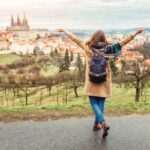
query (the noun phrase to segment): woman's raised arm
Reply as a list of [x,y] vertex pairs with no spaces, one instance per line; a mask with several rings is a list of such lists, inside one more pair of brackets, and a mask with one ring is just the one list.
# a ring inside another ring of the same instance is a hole
[[144,30],[144,28],[140,28],[138,29],[134,32],[130,34],[130,35],[126,37],[122,40],[119,42],[121,46],[122,47],[129,43],[130,41],[134,39],[134,37],[143,32]]
[[133,40],[135,36],[143,32],[145,30],[142,28],[137,29],[135,32],[134,32],[130,34],[122,40],[120,42],[106,46],[106,51],[103,53],[105,53],[104,56],[108,58],[114,58],[118,56],[120,53],[121,55],[121,48],[127,44],[132,40]]
[[63,29],[58,29],[55,31],[62,32],[63,32],[73,41],[80,47],[84,50],[86,51],[85,45],[83,41],[75,35],[70,32]]

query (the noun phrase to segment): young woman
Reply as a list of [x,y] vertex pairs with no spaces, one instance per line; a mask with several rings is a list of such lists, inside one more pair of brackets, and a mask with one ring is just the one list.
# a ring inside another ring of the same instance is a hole
[[107,59],[115,57],[121,52],[121,48],[134,39],[135,36],[143,32],[144,30],[143,28],[139,28],[134,32],[129,35],[119,42],[114,44],[110,44],[107,40],[104,32],[100,30],[99,30],[94,33],[93,34],[89,40],[85,42],[83,41],[73,34],[63,29],[59,29],[56,31],[61,32],[63,32],[80,47],[85,51],[86,59],[86,69],[85,86],[84,88],[85,94],[89,96],[90,103],[93,110],[95,114],[95,121],[93,126],[93,130],[98,130],[102,128],[103,130],[103,138],[104,138],[108,135],[108,131],[110,128],[106,123],[106,122],[103,115],[104,110],[104,106],[105,100],[106,98],[111,96],[112,90],[111,72],[109,63],[107,60],[106,67],[106,81],[103,82],[98,84],[96,83],[91,82],[91,81],[89,78],[90,67],[89,69],[90,62],[94,54],[93,49],[93,48],[102,47],[106,48],[107,45],[107,53],[104,52],[104,57],[108,58]]

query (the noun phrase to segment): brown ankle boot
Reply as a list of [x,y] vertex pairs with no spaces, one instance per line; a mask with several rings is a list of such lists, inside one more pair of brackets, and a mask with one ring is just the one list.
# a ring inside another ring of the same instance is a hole
[[108,136],[108,130],[111,128],[105,123],[107,122],[102,122],[101,124],[103,129],[103,133],[102,137],[104,138]]
[[102,127],[100,123],[95,123],[93,126],[93,131],[96,131],[101,129]]

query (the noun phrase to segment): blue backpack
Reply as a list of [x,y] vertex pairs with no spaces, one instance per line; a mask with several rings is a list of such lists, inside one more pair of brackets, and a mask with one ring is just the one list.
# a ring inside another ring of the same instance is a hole
[[90,81],[94,83],[101,83],[105,81],[106,81],[107,76],[106,71],[107,58],[103,57],[105,56],[103,55],[106,50],[106,47],[105,46],[101,47],[103,46],[94,46],[92,47],[93,55],[91,59],[89,67],[90,67],[89,76]]
[[92,46],[93,55],[91,60],[89,64],[90,69],[89,74],[90,81],[94,83],[100,83],[105,82],[107,78],[106,68],[107,62],[108,64],[107,59],[110,58],[114,58],[118,56],[120,53],[121,55],[121,47],[120,43],[114,43],[116,44],[108,45],[98,45]]

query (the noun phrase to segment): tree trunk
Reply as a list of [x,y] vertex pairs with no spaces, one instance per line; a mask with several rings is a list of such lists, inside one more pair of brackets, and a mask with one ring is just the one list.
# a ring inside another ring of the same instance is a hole
[[4,88],[5,96],[7,91],[7,90],[8,89]]
[[65,98],[65,92],[63,87],[63,104],[64,106]]
[[47,86],[48,88],[49,96],[51,96],[51,86]]
[[59,105],[58,96],[58,85],[57,88],[57,105]]
[[136,92],[135,101],[138,102],[139,102],[140,96],[140,89],[138,88],[136,88]]
[[75,96],[78,97],[77,88],[75,85],[74,90]]
[[67,99],[68,96],[67,87],[67,86],[66,87],[66,95],[65,100],[67,106],[68,97]]
[[42,103],[43,97],[43,91],[41,90],[40,94],[39,105],[43,104]]
[[18,88],[17,91],[17,96],[20,97],[20,93]]
[[120,89],[122,87],[122,83],[120,83],[119,85]]
[[8,107],[9,106],[8,99],[6,96],[7,106]]
[[13,92],[14,96],[16,96],[16,92],[14,88],[13,87]]
[[137,81],[136,92],[135,101],[138,102],[139,102],[140,96],[140,83],[141,82]]
[[25,95],[26,101],[26,105],[28,105],[28,94],[26,92],[26,97]]

